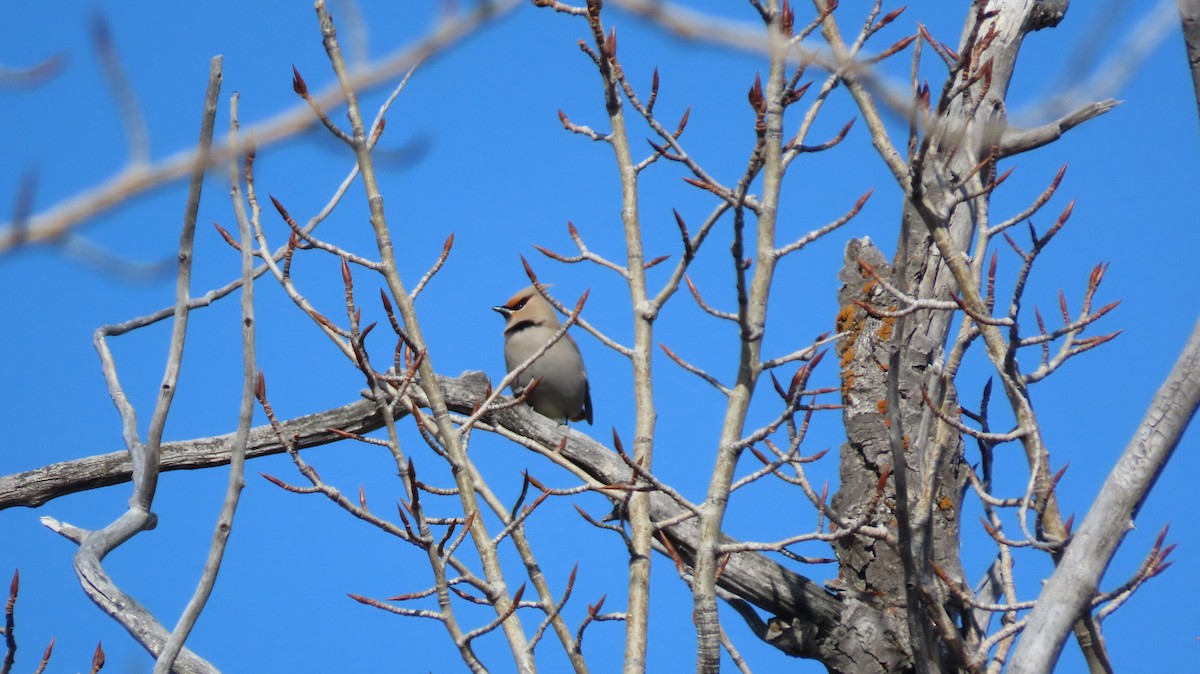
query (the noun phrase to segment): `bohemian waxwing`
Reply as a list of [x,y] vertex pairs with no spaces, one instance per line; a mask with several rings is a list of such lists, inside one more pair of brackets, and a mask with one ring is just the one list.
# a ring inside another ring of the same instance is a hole
[[[586,371],[579,349],[567,333],[519,375],[511,385],[514,394],[519,395],[533,379],[540,377],[540,381],[525,401],[538,413],[560,422],[586,420],[590,425],[593,419],[591,398]],[[504,354],[507,368],[510,372],[545,345],[560,328],[561,324],[553,308],[531,285],[518,292],[503,305],[492,308],[504,316],[506,321],[503,332],[505,340]]]

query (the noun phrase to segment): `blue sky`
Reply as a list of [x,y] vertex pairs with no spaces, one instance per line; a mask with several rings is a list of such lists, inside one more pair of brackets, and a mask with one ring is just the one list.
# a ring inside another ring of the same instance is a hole
[[[525,255],[568,304],[590,288],[586,317],[616,339],[630,340],[626,289],[615,275],[595,267],[561,265],[537,254],[534,244],[572,255],[566,222],[573,221],[594,251],[621,260],[619,194],[609,147],[563,132],[555,112],[601,130],[606,128],[598,78],[576,45],[586,26],[577,19],[526,6],[424,65],[392,108],[381,147],[381,181],[406,283],[415,283],[454,231],[455,251],[418,304],[436,368],[446,375],[481,369],[496,381],[503,373],[499,319],[488,309],[527,284],[517,256]],[[993,202],[996,213],[1017,213],[1068,163],[1064,184],[1036,223],[1043,231],[1071,199],[1078,199],[1071,220],[1035,270],[1027,297],[1054,323],[1059,287],[1076,311],[1091,267],[1111,263],[1097,302],[1123,301],[1091,334],[1122,329],[1118,340],[1074,360],[1032,393],[1056,466],[1071,464],[1059,488],[1064,511],[1083,515],[1197,319],[1188,254],[1200,245],[1194,201],[1200,169],[1200,130],[1178,29],[1171,30],[1115,95],[1125,103],[1051,146],[1005,162],[1017,170]],[[288,458],[253,461],[218,589],[188,644],[226,671],[457,671],[459,663],[442,628],[357,605],[345,593],[384,597],[424,588],[430,575],[416,550],[376,533],[319,497],[287,494],[258,477],[258,471],[300,482]],[[0,475],[121,448],[120,429],[90,341],[94,328],[148,313],[171,303],[173,278],[139,282],[94,269],[57,247],[37,247],[0,257],[4,385],[0,387]],[[224,99],[239,90],[243,128],[296,104],[290,70],[294,64],[315,90],[332,79],[309,3],[264,3],[256,7],[139,2],[100,4],[147,120],[153,159],[163,158],[195,141],[209,57],[224,54]],[[37,88],[4,89],[0,211],[9,214],[23,171],[37,170],[36,212],[87,189],[119,171],[128,156],[120,119],[87,41],[87,11],[51,3],[25,3],[6,8],[0,63],[18,67],[64,53],[63,71]],[[798,237],[840,216],[869,188],[877,191],[856,220],[782,264],[765,344],[769,356],[787,353],[833,327],[842,248],[850,237],[869,236],[891,256],[901,201],[859,120],[840,149],[796,162],[785,185],[780,240]],[[0,579],[20,567],[23,587],[18,607],[19,670],[30,670],[48,639],[58,639],[49,672],[83,670],[97,641],[103,641],[111,671],[150,671],[150,658],[82,595],[70,564],[75,547],[38,524],[41,515],[97,529],[121,514],[130,489],[125,485],[59,499],[40,508],[0,511]],[[1167,521],[1176,563],[1104,624],[1116,670],[1175,671],[1194,661],[1200,627],[1189,588],[1200,582],[1200,526],[1193,496],[1199,446],[1194,432],[1186,436],[1105,578],[1105,589],[1124,583]],[[668,37],[629,16],[613,12],[624,68],[642,88],[657,65],[662,79],[657,111],[668,124],[692,106],[685,140],[694,156],[727,182],[740,174],[754,137],[745,95],[763,59]],[[105,562],[118,583],[172,626],[199,576],[228,472],[221,470],[164,474],[155,505],[160,525],[119,549]],[[259,358],[275,408],[289,418],[355,400],[362,380],[269,280],[258,285]],[[167,438],[182,439],[229,432],[236,421],[241,366],[236,302],[231,299],[195,314]],[[607,513],[602,498],[551,499],[530,533],[552,586],[561,588],[576,561],[581,569],[567,623],[578,624],[588,603],[607,593],[606,609],[620,610],[626,583],[621,541],[588,529],[571,506]],[[655,366],[660,421],[654,471],[695,501],[704,496],[722,408],[720,396],[658,354]],[[1120,44],[1143,7],[1119,9],[1115,38],[1090,33],[1104,3],[1075,3],[1061,27],[1028,38],[1009,97],[1010,112],[1035,124],[1039,100],[1079,76],[1062,74],[1083,44]],[[320,208],[352,165],[352,155],[322,131],[260,154],[257,184],[303,218]],[[154,263],[173,257],[185,188],[175,184],[91,219],[77,234],[133,263]],[[656,340],[727,381],[734,373],[736,335],[678,295],[656,324]],[[672,208],[698,226],[713,201],[681,182],[678,167],[661,163],[643,175],[641,209],[649,256],[679,253]],[[650,671],[689,669],[694,656],[689,594],[666,559],[655,560]],[[324,478],[352,494],[362,484],[375,511],[389,513],[401,489],[385,451],[343,442],[305,453]],[[763,484],[732,503],[728,531],[739,538],[770,539],[811,529],[816,517],[797,492]],[[596,400],[595,438],[633,435],[631,376],[626,360],[579,333]],[[236,276],[240,261],[207,224],[234,228],[224,169],[209,176],[200,210],[193,291],[197,295]],[[122,382],[146,425],[161,375],[170,327],[161,324],[113,343]],[[512,445],[476,436],[471,453],[498,493],[514,499],[524,468],[549,485],[571,486],[570,476]],[[434,9],[364,1],[370,57],[386,55],[431,28]],[[877,44],[877,50],[923,23],[941,40],[955,44],[967,3],[915,2]],[[727,224],[717,230],[691,272],[710,302],[731,307]],[[353,251],[368,254],[371,244],[362,189],[354,188],[321,232]],[[312,252],[295,264],[305,295],[336,317],[342,292],[336,265]],[[730,615],[730,635],[757,671],[822,671],[764,648]],[[589,628],[583,647],[599,672],[619,662],[623,629],[610,622]],[[977,578],[993,555],[968,508],[964,563]],[[840,90],[817,123],[813,138],[832,137],[856,112]],[[443,486],[451,480],[412,434],[404,439],[424,479]],[[841,443],[837,414],[817,419],[806,454]],[[1031,598],[1048,569],[1044,559],[1020,556],[1021,598]],[[966,403],[975,401],[989,368],[977,353],[958,384]],[[477,645],[494,672],[512,668],[497,634]],[[750,8],[706,1],[698,6],[750,22]],[[1025,479],[1018,450],[999,457],[1013,484]],[[1076,646],[1067,644],[1059,671],[1084,671]],[[842,3],[843,31],[859,25],[858,3]],[[1010,252],[1001,250],[1002,294],[1017,266]],[[836,386],[835,364],[827,359],[814,383]],[[287,238],[284,224],[263,213],[276,245]],[[837,476],[832,456],[814,468],[818,480]],[[819,581],[837,574],[828,566],[799,570]],[[905,55],[884,72],[901,77],[910,63]],[[564,665],[545,644],[545,672]],[[652,289],[665,282],[667,265],[649,274]],[[363,99],[373,111],[387,92],[374,91]],[[937,83],[942,72],[927,58],[925,76]],[[379,284],[359,274],[361,298]],[[333,5],[344,33],[351,12]],[[381,320],[380,308],[364,300],[364,314]],[[217,129],[229,123],[223,101]]]

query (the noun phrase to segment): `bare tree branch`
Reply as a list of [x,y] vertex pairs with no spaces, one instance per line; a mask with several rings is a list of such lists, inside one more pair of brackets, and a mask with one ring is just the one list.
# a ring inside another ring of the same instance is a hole
[[[158,658],[155,667],[156,674],[169,674],[185,642],[213,590],[231,531],[242,488],[245,484],[244,473],[246,447],[253,417],[255,398],[254,393],[258,375],[255,353],[255,333],[252,234],[240,188],[237,161],[230,161],[232,189],[231,193],[239,226],[242,270],[241,314],[243,362],[243,388],[237,427],[234,434],[227,491],[220,510],[209,553],[197,588]],[[235,92],[230,105],[230,141],[236,144],[238,123],[238,96]]]
[[[98,531],[87,531],[43,517],[43,524],[78,544],[74,565],[84,591],[100,608],[127,629],[134,638],[153,654],[162,652],[171,636],[149,610],[121,590],[108,575],[101,563],[106,555],[140,532],[154,528],[157,519],[151,510],[157,483],[161,453],[161,437],[174,392],[182,359],[187,324],[194,231],[207,157],[211,143],[222,76],[221,56],[211,60],[198,148],[200,161],[193,171],[181,230],[174,321],[165,371],[145,444],[138,438],[136,414],[120,385],[103,328],[96,332],[96,342],[110,392],[121,413],[127,449],[131,457],[133,489],[129,509],[109,525]],[[177,669],[184,672],[216,672],[214,667],[190,651],[181,651],[176,661]]]
[[[191,147],[149,164],[130,164],[103,183],[63,201],[46,211],[30,216],[19,229],[14,222],[0,223],[0,255],[21,243],[51,242],[83,222],[135,196],[180,180],[191,172],[199,157],[198,148]],[[456,44],[468,35],[515,8],[519,4],[517,0],[483,0],[473,9],[444,21],[418,43],[398,50],[352,75],[349,82],[357,91],[372,88],[388,82],[410,69],[416,62]],[[263,148],[291,138],[310,128],[314,121],[309,105],[301,104],[245,130],[245,140],[233,147],[226,139],[218,139],[207,165],[221,165],[253,146]],[[314,95],[314,99],[326,110],[344,102],[340,85],[333,83]]]
[[1082,525],[1067,547],[1060,563],[1040,594],[1037,605],[1030,614],[1024,637],[1018,643],[1009,671],[1018,674],[1052,671],[1056,663],[1064,637],[1086,607],[1119,544],[1129,530],[1152,486],[1166,465],[1200,403],[1200,325],[1199,321],[1174,367],[1157,392],[1133,438],[1110,473]]

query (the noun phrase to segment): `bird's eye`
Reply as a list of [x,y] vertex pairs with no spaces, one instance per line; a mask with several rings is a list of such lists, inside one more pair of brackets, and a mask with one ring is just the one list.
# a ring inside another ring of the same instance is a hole
[[525,306],[528,301],[528,297],[519,301],[512,310],[521,310]]

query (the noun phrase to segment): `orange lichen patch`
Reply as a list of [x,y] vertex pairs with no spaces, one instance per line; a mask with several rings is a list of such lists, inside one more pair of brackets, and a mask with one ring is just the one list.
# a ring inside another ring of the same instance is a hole
[[840,364],[842,369],[845,370],[854,359],[856,352],[852,345],[847,345],[843,350],[841,355]]
[[[886,341],[890,339],[895,325],[895,317],[884,317],[880,319],[882,323],[877,333],[878,338],[882,341]],[[894,308],[889,307],[888,311],[894,311]]]
[[[847,304],[839,311],[835,320],[835,325],[837,332],[843,332],[847,331],[856,332],[861,328],[861,318],[858,314],[858,308],[852,304]],[[856,322],[859,325],[855,326]]]
[[856,379],[856,377],[854,373],[848,370],[843,370],[843,376],[842,395],[843,401],[848,400],[850,391],[853,389]]
[[880,414],[886,414],[888,407],[886,399],[882,399],[877,402],[877,409]]
[[909,448],[909,436],[906,435],[902,437],[902,443],[903,449],[906,453]]
[[937,507],[942,510],[949,510],[953,508],[953,502],[950,498],[946,496],[942,496],[937,503]]
[[848,333],[845,338],[838,343],[837,352],[840,357],[840,366],[843,373],[847,373],[850,365],[854,360],[856,356],[855,344],[864,322],[863,312],[859,311],[857,306],[848,303],[840,309],[835,320],[836,330],[840,333]]

